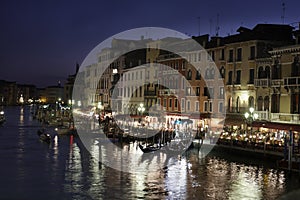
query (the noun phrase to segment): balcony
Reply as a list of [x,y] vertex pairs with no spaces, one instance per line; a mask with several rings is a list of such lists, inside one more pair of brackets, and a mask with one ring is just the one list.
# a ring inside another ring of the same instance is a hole
[[178,75],[178,71],[176,70],[166,70],[162,72],[163,76],[172,75]]
[[281,113],[271,113],[271,121],[273,122],[288,123],[299,124],[300,122],[300,114]]
[[156,96],[156,91],[150,91],[152,90],[146,91],[145,89],[144,94],[144,96]]
[[269,112],[267,111],[256,111],[254,112],[258,114],[258,119],[256,120],[267,120],[268,122],[269,118]]
[[254,112],[258,114],[258,120],[261,121],[266,121],[282,123],[297,124],[299,124],[300,122],[300,114],[281,113],[270,113],[267,111],[256,111]]
[[159,56],[157,60],[160,61],[162,61],[172,59],[180,57],[179,56],[173,53],[168,53],[170,54],[163,54]]
[[227,62],[232,63],[233,62],[233,58],[229,58],[227,61]]
[[293,86],[300,86],[300,77],[287,77],[285,78],[284,79],[284,86],[292,87]]
[[249,57],[248,58],[249,61],[254,61],[255,60],[255,56],[251,56]]
[[270,79],[266,78],[267,79],[255,79],[254,82],[255,87],[269,87],[270,85]]
[[232,86],[233,85],[233,81],[227,81],[226,85],[228,86]]
[[274,87],[278,87],[282,86],[284,81],[282,80],[284,79],[274,79],[276,80],[271,80],[271,86]]
[[177,95],[178,94],[178,90],[176,89],[163,89],[159,90],[159,96],[164,96]]

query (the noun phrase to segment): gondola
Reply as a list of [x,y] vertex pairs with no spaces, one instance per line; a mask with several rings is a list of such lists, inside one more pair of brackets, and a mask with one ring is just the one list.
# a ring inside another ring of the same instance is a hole
[[37,131],[37,133],[39,137],[40,140],[44,142],[49,143],[51,142],[51,138],[50,134],[46,133],[45,130],[41,130],[41,129]]
[[149,146],[145,147],[144,147],[140,144],[139,143],[139,147],[143,152],[144,153],[148,153],[156,151],[160,149],[160,147]]
[[59,127],[55,128],[55,132],[56,131],[58,135],[77,135],[77,132],[75,128],[66,126],[57,126]]

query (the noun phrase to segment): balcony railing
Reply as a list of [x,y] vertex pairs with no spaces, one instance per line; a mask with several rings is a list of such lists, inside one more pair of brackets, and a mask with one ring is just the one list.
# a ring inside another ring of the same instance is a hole
[[274,79],[276,80],[271,80],[271,86],[274,87],[281,87],[279,86],[283,85],[283,79]]
[[156,96],[156,94],[157,96],[156,91],[146,91],[145,89],[144,94],[144,96]]
[[162,96],[167,96],[174,95],[178,94],[178,90],[176,89],[162,89],[160,90],[159,91],[159,95]]
[[158,60],[163,60],[175,58],[178,58],[179,56],[175,54],[171,53],[167,54],[163,54],[158,57]]
[[284,80],[284,86],[299,86],[300,84],[300,77],[285,77]]
[[266,78],[267,79],[255,79],[254,82],[255,87],[269,87],[270,85],[270,79]]
[[165,76],[166,75],[177,75],[178,73],[178,71],[174,70],[166,70],[161,73]]
[[256,111],[254,112],[258,114],[258,120],[264,120],[273,122],[284,123],[299,124],[300,122],[300,114],[281,113],[270,113],[267,111]]
[[271,121],[276,122],[284,123],[288,123],[299,124],[300,122],[300,114],[296,114],[282,113],[271,113]]
[[258,120],[269,120],[269,112],[267,111],[256,111],[254,112],[258,114]]

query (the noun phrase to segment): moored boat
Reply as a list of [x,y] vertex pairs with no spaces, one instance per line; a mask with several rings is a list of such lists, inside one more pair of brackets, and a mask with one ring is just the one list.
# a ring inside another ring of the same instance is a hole
[[4,111],[0,111],[0,125],[4,123],[6,120],[4,113]]
[[51,142],[51,138],[50,134],[46,133],[46,132],[43,128],[41,131],[41,129],[37,131],[37,133],[39,137],[40,140],[44,142],[50,143]]
[[156,151],[160,149],[160,147],[159,146],[155,147],[156,146],[149,145],[145,147],[144,147],[140,144],[139,143],[139,147],[143,152],[144,153],[148,153]]
[[58,135],[75,135],[77,133],[75,128],[66,126],[57,126],[59,127],[55,128],[55,132],[56,131]]
[[289,170],[293,171],[300,172],[300,163],[299,161],[294,159],[290,162],[290,167],[289,164],[288,160],[280,159],[282,160],[278,160],[277,163],[277,167],[280,169]]

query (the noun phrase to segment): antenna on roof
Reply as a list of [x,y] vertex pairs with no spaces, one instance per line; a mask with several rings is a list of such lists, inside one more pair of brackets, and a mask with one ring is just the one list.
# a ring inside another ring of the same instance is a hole
[[219,28],[220,30],[219,23],[219,14],[217,14],[217,18],[216,27],[216,36],[220,35],[219,34]]
[[282,15],[281,16],[282,24],[284,24],[285,12],[285,4],[286,3],[282,2]]
[[198,21],[198,36],[200,36],[200,17],[197,17]]
[[210,25],[210,35],[212,35],[212,19],[210,17],[209,21]]

